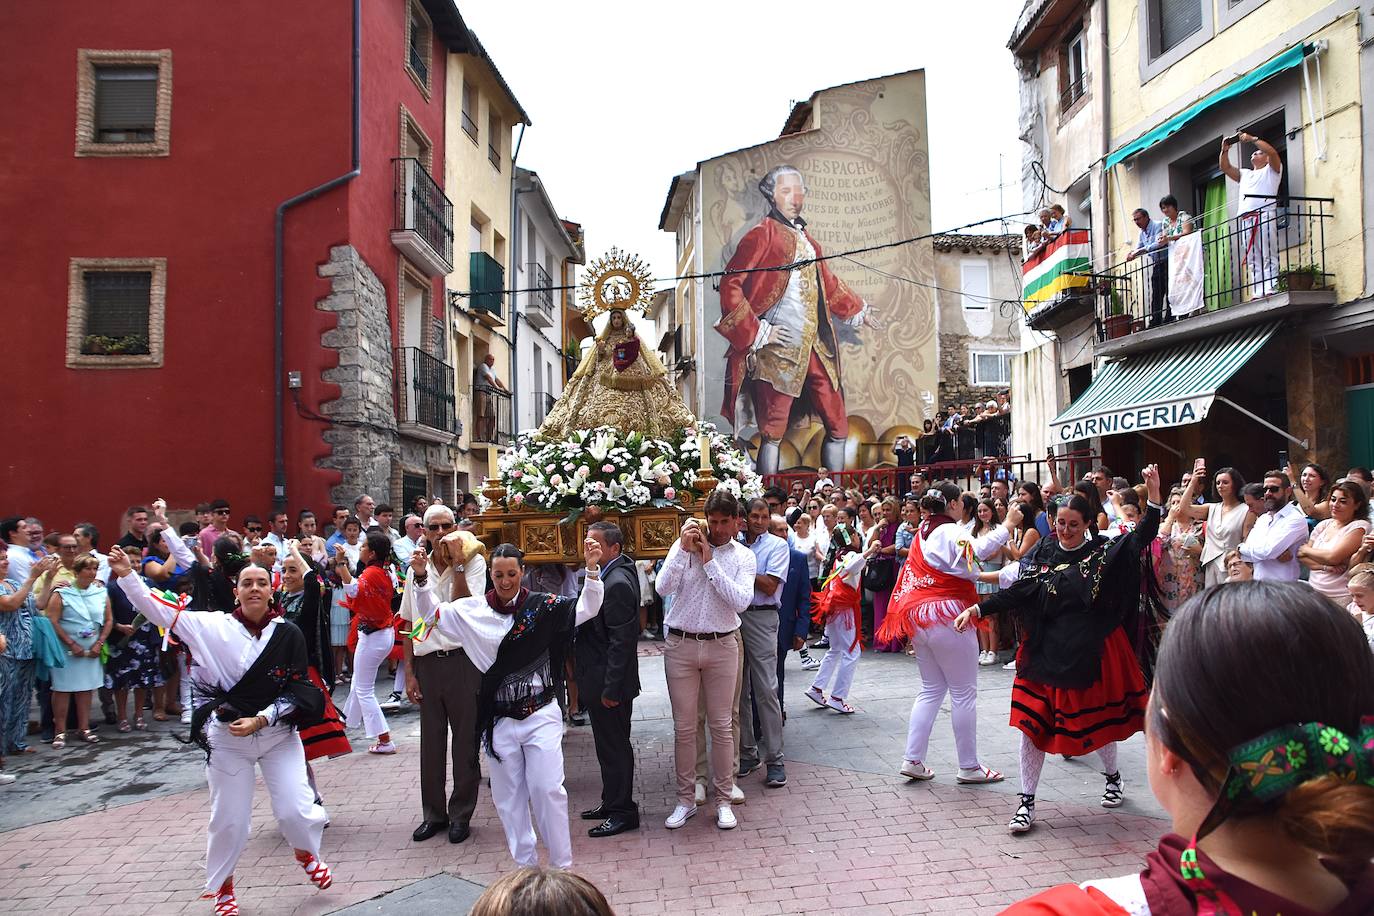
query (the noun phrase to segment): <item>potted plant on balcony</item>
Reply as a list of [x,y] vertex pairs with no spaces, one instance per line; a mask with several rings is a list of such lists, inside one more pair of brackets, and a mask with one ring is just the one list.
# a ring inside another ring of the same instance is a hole
[[1316,265],[1300,265],[1280,271],[1276,287],[1280,291],[1301,290],[1305,291],[1317,288],[1320,279],[1323,275]]
[[82,355],[105,355],[111,352],[110,347],[114,343],[114,339],[103,335],[87,335],[83,340],[81,350]]
[[1104,338],[1108,340],[1120,338],[1130,333],[1132,329],[1132,321],[1130,316],[1126,314],[1123,301],[1120,293],[1114,289],[1109,289],[1107,293],[1109,300],[1109,313],[1103,322]]

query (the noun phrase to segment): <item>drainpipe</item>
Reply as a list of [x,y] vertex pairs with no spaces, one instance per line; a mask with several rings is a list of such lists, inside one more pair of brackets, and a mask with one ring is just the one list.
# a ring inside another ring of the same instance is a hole
[[[1110,89],[1108,23],[1108,3],[1104,0],[1100,0],[1096,5],[1099,21],[1100,63],[1100,80],[1102,123],[1102,147],[1104,156],[1109,152],[1111,140],[1110,115]],[[1097,213],[1092,214],[1094,224],[1102,223],[1102,251],[1105,258],[1111,252],[1110,209],[1107,203],[1107,196],[1110,190],[1107,168],[1103,168],[1099,180],[1099,199],[1102,201],[1100,219]]]
[[[512,241],[508,274],[510,281],[506,285],[507,289],[515,289],[514,281],[520,250],[520,221],[518,217],[518,195],[523,192],[517,189],[516,166],[526,124],[522,121],[511,161],[511,187],[510,210],[512,225]],[[510,295],[510,368],[509,379],[511,392],[512,432],[518,434],[519,387],[516,382],[518,370],[518,320],[516,295],[513,291]]]
[[351,171],[281,202],[275,210],[274,235],[274,459],[273,504],[274,510],[284,510],[287,504],[284,441],[285,398],[284,381],[284,219],[287,210],[320,196],[349,182],[360,175],[360,66],[361,0],[352,0],[352,44]]

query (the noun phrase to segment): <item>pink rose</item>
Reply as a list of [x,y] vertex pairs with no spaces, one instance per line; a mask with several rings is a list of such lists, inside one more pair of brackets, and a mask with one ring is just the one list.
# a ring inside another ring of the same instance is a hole
[[664,498],[670,500],[674,500],[677,494],[675,488],[671,487],[667,487],[664,491]]
[[516,493],[511,496],[511,502],[514,504],[518,504],[523,503],[524,499],[524,494]]
[[607,463],[603,465],[601,470],[605,473],[614,473],[616,469],[612,463]]
[[549,483],[556,487],[561,485],[563,481],[561,475],[553,475],[550,479]]
[[516,470],[511,473],[511,477],[514,479],[519,479],[523,477],[523,471],[519,470]]

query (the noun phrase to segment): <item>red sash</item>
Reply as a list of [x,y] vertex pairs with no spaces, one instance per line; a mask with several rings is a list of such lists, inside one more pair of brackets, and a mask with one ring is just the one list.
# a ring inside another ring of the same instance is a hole
[[854,631],[854,638],[849,648],[851,649],[860,644],[862,636],[862,624],[861,595],[858,589],[846,583],[841,576],[836,575],[827,584],[823,590],[812,593],[812,622],[823,627],[833,619],[847,615],[852,617]]
[[922,539],[919,535],[913,539],[909,554],[892,593],[885,620],[875,636],[877,643],[904,640],[913,636],[917,629],[933,626],[951,620],[965,609],[977,603],[977,591],[973,582],[933,568],[924,559]]

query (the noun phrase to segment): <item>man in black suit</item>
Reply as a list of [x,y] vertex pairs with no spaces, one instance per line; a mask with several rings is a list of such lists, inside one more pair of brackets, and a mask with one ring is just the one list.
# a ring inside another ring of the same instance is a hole
[[622,553],[622,531],[612,522],[596,522],[589,527],[587,534],[602,546],[602,578],[604,593],[600,614],[578,628],[575,639],[576,673],[580,696],[588,708],[603,785],[601,805],[582,812],[583,819],[602,821],[588,831],[590,837],[608,837],[639,827],[638,807],[633,798],[634,759],[630,735],[633,700],[639,693],[637,650],[640,595],[638,577],[632,558]]

